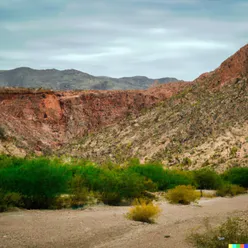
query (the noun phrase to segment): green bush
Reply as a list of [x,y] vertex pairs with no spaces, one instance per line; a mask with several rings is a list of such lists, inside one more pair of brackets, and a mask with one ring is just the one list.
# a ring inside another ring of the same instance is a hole
[[[143,176],[148,179],[152,180],[153,182],[157,184],[157,188],[160,190],[166,189],[168,184],[164,175],[165,173],[165,172],[162,165],[158,164],[146,164],[142,165],[132,165],[127,169],[129,170],[139,174],[139,175]],[[157,190],[156,188],[155,190]]]
[[152,180],[157,186],[157,190],[155,187],[153,191],[160,190],[164,190],[176,187],[178,185],[189,185],[193,183],[193,181],[191,177],[189,172],[185,172],[173,170],[165,170],[161,164],[151,164],[147,163],[149,164],[139,165],[135,165],[128,167],[128,170],[130,170],[143,176],[148,179]]
[[203,169],[195,171],[194,172],[194,179],[196,183],[198,189],[218,189],[223,183],[221,177],[214,171],[207,169]]
[[143,183],[145,182],[144,178],[136,173],[125,170],[104,170],[102,174],[100,175],[99,179],[101,187],[97,190],[101,193],[102,201],[106,204],[112,205],[116,205],[120,203],[124,199],[132,199],[136,197],[140,197],[147,188],[147,184]]
[[246,189],[237,185],[227,184],[225,184],[221,186],[221,188],[217,190],[216,195],[219,196],[223,197],[226,196],[235,196],[237,195],[246,193]]
[[243,187],[248,188],[248,168],[246,167],[242,168],[233,168],[225,172],[223,175],[224,180],[225,180],[233,184],[236,184]]
[[13,157],[11,156],[2,154],[1,156],[0,154],[0,169],[12,167],[16,167],[20,166],[24,164],[26,160],[22,158]]
[[205,229],[206,229],[204,233],[199,233],[195,232],[191,234],[188,238],[188,240],[194,247],[199,248],[227,248],[229,244],[242,244],[247,243],[248,239],[248,232],[247,225],[246,221],[241,219],[235,218],[229,218],[227,221],[218,227],[214,228],[209,224],[208,219],[205,224]]
[[101,187],[103,183],[100,179],[100,175],[102,175],[104,170],[104,169],[94,165],[90,164],[85,164],[87,165],[81,164],[82,165],[72,166],[71,165],[70,171],[71,171],[73,175],[80,175],[82,178],[84,183],[81,185],[93,191],[98,191]]
[[[236,186],[224,186],[223,180],[236,183],[242,185],[247,185],[247,168],[232,169],[222,175],[223,181],[219,175],[212,171],[206,169],[193,172],[177,170],[164,169],[163,165],[156,162],[151,163],[141,164],[138,159],[132,159],[128,161],[124,167],[110,162],[104,164],[104,166],[99,166],[87,160],[71,159],[67,164],[60,159],[55,158],[49,159],[43,158],[23,159],[4,155],[0,155],[0,187],[3,192],[12,192],[20,194],[25,208],[57,208],[73,206],[76,207],[88,204],[89,200],[96,197],[106,204],[113,205],[118,205],[122,202],[129,203],[135,198],[154,197],[150,192],[154,192],[158,190],[166,190],[171,189],[180,185],[189,185],[196,186],[203,189],[214,189],[219,188],[220,195],[228,194],[233,195],[241,192],[241,188]],[[2,199],[2,206],[12,205],[16,202],[13,200],[11,204],[5,204]],[[187,204],[188,200],[179,200],[177,202]]]
[[155,187],[153,182],[145,181],[145,178],[138,174],[134,172],[118,166],[114,166],[109,169],[109,166],[99,167],[95,165],[88,165],[84,166],[78,166],[71,169],[74,175],[79,175],[82,179],[81,187],[86,188],[90,191],[98,192],[101,200],[106,204],[113,205],[117,205],[124,199],[132,199],[136,197],[140,197],[145,190],[149,190],[153,187]]
[[192,173],[188,171],[174,170],[166,170],[165,173],[167,177],[168,185],[167,189],[171,189],[177,187],[175,186],[184,185],[190,185],[195,186],[194,178],[193,177]]
[[24,163],[17,166],[3,167],[5,168],[0,169],[0,186],[3,190],[12,192],[16,192],[20,193],[23,197],[24,204],[26,208],[48,208],[59,194],[66,192],[68,187],[68,180],[70,176],[68,172],[65,167],[57,165],[57,164],[50,160],[42,158],[37,158],[39,159],[24,160],[23,159]]
[[191,202],[195,202],[196,200],[200,198],[200,193],[195,190],[195,188],[189,185],[188,186],[184,185],[180,185],[175,188],[168,191],[166,195],[166,199],[171,203],[176,204],[182,204],[187,205],[191,203]]

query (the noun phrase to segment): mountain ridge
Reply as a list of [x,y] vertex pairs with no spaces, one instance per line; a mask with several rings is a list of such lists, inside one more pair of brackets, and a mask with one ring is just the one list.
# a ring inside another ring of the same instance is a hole
[[144,76],[140,76],[126,77],[116,78],[104,76],[94,76],[84,72],[78,70],[72,69],[59,70],[55,69],[46,69],[40,70],[34,69],[27,67],[20,67],[10,70],[0,71],[0,87],[17,87],[34,88],[38,88],[42,87],[47,89],[60,90],[80,90],[91,89],[108,90],[115,89],[113,90],[130,89],[144,89],[148,88],[152,85],[155,80],[157,80],[161,83],[175,82],[179,81],[175,78],[168,77],[157,79],[152,79]]

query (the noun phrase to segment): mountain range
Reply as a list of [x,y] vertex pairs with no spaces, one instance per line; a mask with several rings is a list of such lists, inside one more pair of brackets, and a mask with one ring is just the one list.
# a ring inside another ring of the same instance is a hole
[[11,70],[0,71],[0,87],[14,87],[37,88],[41,88],[57,90],[78,90],[93,89],[98,90],[135,89],[144,89],[148,88],[156,81],[159,83],[165,83],[179,81],[175,78],[170,78],[168,77],[156,79],[152,79],[142,76],[126,77],[120,78],[102,77],[96,77],[80,71],[72,69],[68,70],[62,70],[62,71],[54,69],[40,70],[36,70],[26,67],[22,67]]
[[26,156],[31,154],[42,155],[55,155],[70,157],[80,157],[99,162],[111,160],[121,164],[131,157],[135,157],[141,160],[162,161],[165,165],[173,167],[183,167],[187,169],[193,169],[206,166],[219,170],[237,166],[248,166],[248,44],[220,65],[216,70],[203,74],[192,82],[178,82],[159,85],[155,85],[146,90],[123,90],[105,91],[99,90],[77,91],[62,91],[4,88],[0,90],[0,152],[20,156]]

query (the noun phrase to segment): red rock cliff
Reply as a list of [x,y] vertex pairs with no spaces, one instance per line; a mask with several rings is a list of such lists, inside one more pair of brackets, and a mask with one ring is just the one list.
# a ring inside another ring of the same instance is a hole
[[171,96],[177,92],[185,88],[189,84],[181,82],[162,85],[148,90],[132,91],[76,91],[70,92],[36,91],[11,89],[0,91],[0,126],[5,130],[7,137],[14,137],[18,146],[31,151],[43,151],[50,148],[55,149],[75,138],[81,138],[89,132],[96,131],[100,128],[113,124],[126,117],[130,114],[138,115],[141,109],[151,107],[155,104]]

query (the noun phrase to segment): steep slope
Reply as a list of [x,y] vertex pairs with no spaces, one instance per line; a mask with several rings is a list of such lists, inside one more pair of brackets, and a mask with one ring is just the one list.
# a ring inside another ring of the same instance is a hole
[[[177,94],[166,100],[158,106],[149,110],[143,115],[135,119],[125,120],[117,125],[109,127],[102,131],[88,137],[74,145],[69,145],[65,148],[63,148],[63,152],[67,152],[73,156],[80,156],[100,161],[106,159],[110,159],[121,162],[130,157],[137,157],[141,159],[162,160],[166,165],[183,166],[191,168],[205,166],[212,166],[220,170],[226,167],[237,166],[248,166],[248,58],[248,44],[231,57],[221,64],[221,66],[211,73],[206,73],[201,76],[189,87]],[[156,91],[160,88],[154,88]]]
[[[169,97],[188,86],[189,84],[183,82],[162,85],[158,95],[152,87],[150,90],[122,91],[79,91],[57,92],[41,90],[9,89],[2,89],[0,92],[0,128],[2,134],[0,137],[0,151],[11,153],[13,149],[20,152],[17,147],[22,148],[21,154],[40,151],[46,154],[55,150],[74,139],[76,140],[81,139],[90,132],[97,131],[103,127],[116,123],[125,118],[131,115],[138,116],[143,108],[150,108],[159,102]],[[15,147],[9,149],[14,145]]]
[[[65,70],[61,71],[53,69],[47,70],[36,70],[29,68],[23,67],[11,70],[5,71],[0,71],[0,86],[10,87],[43,88],[57,90],[64,90],[87,89],[107,90],[114,89],[145,89],[152,85],[155,79],[150,79],[146,77],[139,77],[141,76],[121,78],[120,79],[107,77],[95,77],[86,73],[80,71],[74,70]],[[179,80],[173,78],[163,78],[157,80],[161,83],[175,82]]]
[[221,86],[227,83],[234,83],[238,80],[244,78],[242,77],[247,77],[248,71],[248,44],[243,47],[236,53],[226,60],[214,71],[209,73],[205,73],[195,80],[194,82],[199,83],[204,83],[208,84],[208,87],[212,87],[213,88],[217,86]]

